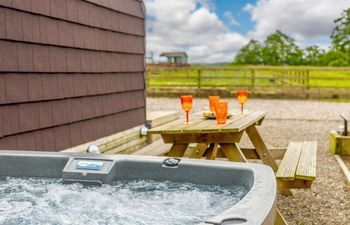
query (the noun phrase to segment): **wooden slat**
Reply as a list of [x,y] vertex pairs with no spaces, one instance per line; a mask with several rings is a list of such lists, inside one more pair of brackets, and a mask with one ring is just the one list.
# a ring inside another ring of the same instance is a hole
[[214,119],[206,119],[202,122],[190,127],[186,127],[183,131],[183,132],[188,133],[204,133],[219,132],[224,130],[227,132],[231,130],[225,129],[228,124],[236,123],[238,121],[243,117],[239,116],[232,116],[231,118],[227,119],[227,123],[222,125],[218,125]]
[[217,156],[218,148],[218,143],[214,143],[216,144],[213,144],[213,146],[211,150],[211,153],[209,157],[209,160],[215,160]]
[[273,170],[275,173],[278,169],[278,167],[272,155],[268,149],[262,138],[257,129],[255,126],[256,125],[252,125],[246,129],[246,132],[250,140],[254,146],[256,150],[256,151],[263,163],[270,166]]
[[203,112],[191,115],[190,120],[190,125],[184,125],[184,119],[179,119],[175,121],[160,126],[152,129],[148,132],[151,134],[167,134],[190,133],[206,133],[229,132],[239,132],[251,125],[259,122],[265,117],[266,113],[262,111],[252,112],[248,111],[241,115],[235,111],[232,117],[228,119],[226,124],[222,125],[217,125],[215,120],[203,118],[202,113]]
[[208,145],[208,144],[203,143],[199,143],[193,148],[189,150],[191,151],[187,150],[186,152],[184,156],[184,157],[195,158],[200,159],[205,153],[207,149]]
[[231,123],[221,129],[224,130],[234,130],[238,132],[241,131],[254,124],[257,123],[265,117],[266,113],[267,112],[258,111],[257,112],[247,113],[244,114],[242,118],[235,123]]
[[182,130],[182,132],[187,133],[207,133],[218,132],[220,128],[224,126],[225,125],[217,125],[215,120],[205,120],[200,123],[196,124],[196,125],[191,127],[187,127]]
[[133,155],[143,155],[154,156],[158,156],[167,154],[170,150],[171,146],[171,144],[166,144],[162,141],[164,140],[159,140],[133,153]]
[[284,193],[284,191],[291,189],[307,189],[311,188],[312,182],[313,181],[297,179],[293,180],[287,180],[277,179],[277,185],[279,190],[283,192],[282,194],[290,196],[291,195],[287,192],[288,193]]
[[274,225],[288,225],[287,221],[286,221],[280,212],[279,209],[276,209],[276,216],[275,220]]
[[[88,147],[93,144],[99,146],[102,150],[107,151],[107,146],[103,146],[108,143],[113,142],[118,142],[119,140],[123,140],[121,144],[125,144],[125,138],[134,137],[137,135],[139,136],[139,131],[140,133],[141,126],[136,126],[136,127],[105,137],[77,146],[61,151],[64,152],[86,152]],[[144,142],[147,140],[144,138],[142,138],[142,141]]]
[[174,157],[182,157],[187,149],[187,148],[189,144],[173,144],[168,154],[167,155],[167,156]]
[[[255,148],[247,148],[241,147],[241,150],[247,159],[260,159]],[[269,148],[269,150],[272,156],[275,160],[278,160],[283,159],[284,154],[285,156],[286,149],[284,148]]]
[[242,120],[247,120],[253,123],[251,119],[255,120],[250,115],[254,113],[253,112],[247,111],[245,114],[241,115],[239,110],[234,110],[230,113],[233,115],[229,118],[228,117],[226,124],[221,125],[217,125],[215,120],[206,120],[206,121],[191,127],[187,127],[184,131],[185,132],[193,133],[194,132],[211,133],[209,132],[236,132],[240,131],[239,127],[237,127],[237,124],[240,124]]
[[303,142],[303,145],[299,160],[298,166],[295,175],[296,179],[311,180],[315,180],[316,176],[316,162],[317,146],[317,142],[313,141],[309,141],[311,142]]
[[185,120],[184,118],[181,118],[166,124],[159,126],[148,131],[149,134],[153,134],[172,133],[182,133],[184,128],[193,126],[206,120],[206,119],[199,115],[192,115],[194,116],[190,116],[190,123],[191,124],[187,125],[184,124]]
[[146,139],[144,136],[143,138],[139,138],[131,140],[123,144],[117,146],[102,153],[107,154],[129,154],[145,146],[146,144]]
[[221,149],[224,154],[229,160],[229,161],[240,162],[248,162],[247,160],[241,151],[237,144],[233,143],[235,144],[220,144],[221,148]]
[[276,177],[280,179],[289,180],[293,180],[295,179],[295,175],[297,168],[299,160],[300,155],[302,151],[303,143],[301,142],[290,142],[287,148],[287,150],[279,168],[276,174]]
[[152,125],[152,127],[156,127],[172,121],[179,119],[180,115],[179,112],[175,111],[148,111],[147,113],[147,117],[146,121],[151,123]]
[[237,143],[241,140],[243,132],[237,133],[239,132],[228,132],[226,133],[190,133],[168,134],[161,134],[162,137],[165,143]]
[[341,157],[338,155],[334,155],[334,156],[340,167],[345,177],[347,184],[350,185],[350,172],[348,168]]

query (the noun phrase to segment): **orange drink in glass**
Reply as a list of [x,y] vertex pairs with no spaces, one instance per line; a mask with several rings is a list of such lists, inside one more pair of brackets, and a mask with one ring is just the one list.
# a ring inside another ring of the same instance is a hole
[[189,112],[192,108],[192,104],[193,100],[192,96],[181,96],[181,104],[182,108],[186,113],[186,124],[189,124]]
[[209,96],[209,104],[210,110],[211,112],[215,112],[215,104],[220,101],[220,97],[218,96]]
[[228,112],[228,103],[226,102],[219,102],[215,104],[215,108],[216,118],[217,124],[225,124],[227,120]]
[[248,97],[248,91],[246,90],[238,90],[237,93],[237,98],[241,106],[241,114],[243,114],[243,107]]

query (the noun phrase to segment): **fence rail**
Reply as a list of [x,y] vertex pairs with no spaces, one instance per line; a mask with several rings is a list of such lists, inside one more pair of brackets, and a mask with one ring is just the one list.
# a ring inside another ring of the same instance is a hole
[[243,88],[248,89],[251,94],[258,96],[292,97],[305,98],[350,98],[350,69],[343,68],[339,69],[303,69],[249,68],[170,68],[153,67],[155,68],[148,68],[146,79],[147,92],[149,96],[176,96],[187,93],[199,96],[207,96],[213,94],[219,94],[222,96],[232,96],[236,89]]

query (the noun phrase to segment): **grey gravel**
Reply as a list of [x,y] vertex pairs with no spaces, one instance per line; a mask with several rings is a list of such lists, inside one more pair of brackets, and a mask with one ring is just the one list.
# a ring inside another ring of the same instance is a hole
[[[286,147],[289,141],[318,140],[317,167],[317,179],[313,183],[311,189],[301,190],[295,190],[293,196],[279,196],[278,207],[289,224],[318,224],[322,225],[335,224],[343,225],[350,224],[350,197],[349,188],[346,184],[340,169],[335,159],[329,152],[329,131],[342,123],[338,115],[345,112],[350,116],[350,103],[343,103],[314,101],[292,100],[279,100],[249,99],[246,105],[246,109],[257,110],[267,110],[267,115],[263,124],[258,128],[266,144],[270,147]],[[147,98],[147,110],[177,110],[182,112],[179,99],[161,98]],[[209,106],[207,99],[194,99],[194,104],[192,112],[197,112]],[[239,106],[235,99],[226,99],[229,103],[229,107],[238,109]],[[246,146],[250,146],[248,138],[244,135],[241,145]]]

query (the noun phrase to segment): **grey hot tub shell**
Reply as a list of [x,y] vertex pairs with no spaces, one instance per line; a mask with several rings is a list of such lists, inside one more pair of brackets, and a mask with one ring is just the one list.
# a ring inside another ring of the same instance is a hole
[[[276,209],[276,198],[277,194],[275,177],[273,172],[270,167],[264,165],[256,164],[201,160],[181,159],[177,165],[171,166],[164,163],[167,158],[159,157],[120,155],[103,155],[81,154],[36,152],[20,151],[0,151],[0,176],[61,178],[67,182],[72,182],[76,181],[80,182],[103,183],[109,184],[116,180],[151,179],[157,181],[169,180],[176,182],[188,182],[197,184],[216,185],[224,186],[233,185],[241,185],[250,190],[245,197],[239,202],[227,210],[216,216],[206,220],[200,225],[216,224],[220,225],[241,224],[243,225],[274,224]],[[92,170],[76,169],[76,165],[78,161],[91,162],[104,162],[101,170]]]

